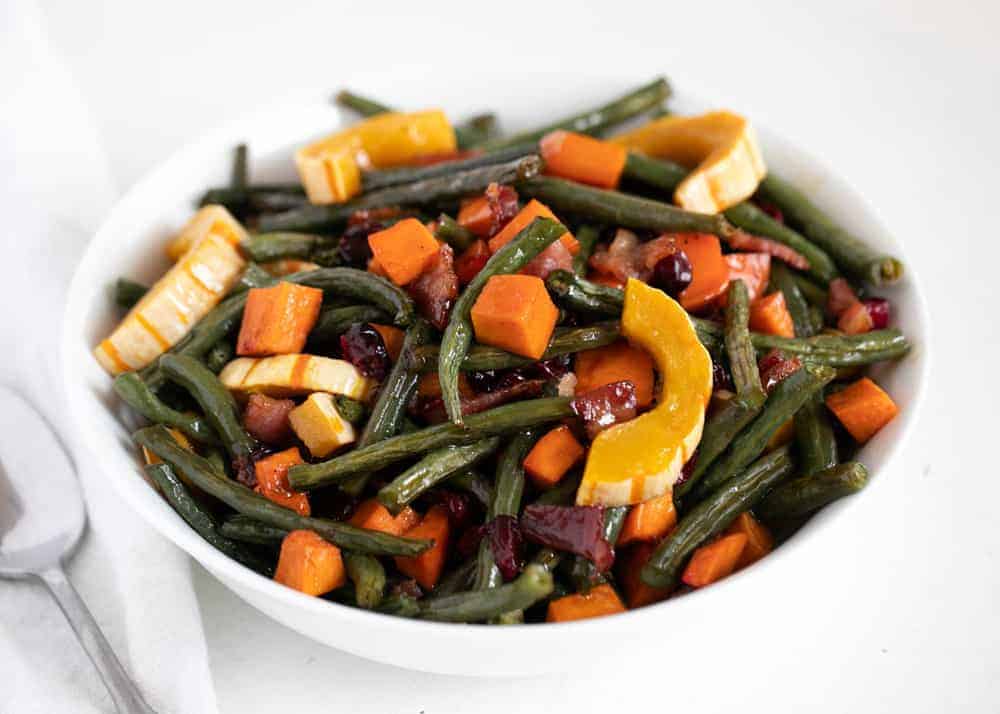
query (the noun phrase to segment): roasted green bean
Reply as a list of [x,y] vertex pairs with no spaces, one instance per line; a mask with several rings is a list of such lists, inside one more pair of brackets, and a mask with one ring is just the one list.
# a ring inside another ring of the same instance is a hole
[[862,490],[867,483],[868,473],[864,465],[858,462],[847,462],[783,483],[770,492],[755,508],[755,513],[767,523],[778,522],[807,516],[834,501]]

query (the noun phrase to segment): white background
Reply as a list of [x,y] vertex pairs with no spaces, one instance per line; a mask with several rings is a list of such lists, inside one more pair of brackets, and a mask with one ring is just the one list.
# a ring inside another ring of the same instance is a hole
[[1000,116],[1000,2],[760,2],[461,3],[445,7],[426,2],[232,3],[42,0],[46,24],[94,115],[118,188],[125,189],[190,138],[292,90],[339,87],[369,68],[464,66],[474,82],[476,69],[530,61],[571,73],[609,66],[632,70],[638,83],[660,72],[781,132],[829,164],[865,195],[906,248],[908,261],[922,277],[932,316],[934,366],[928,399],[910,447],[885,484],[895,509],[858,506],[816,538],[815,558],[831,564],[825,577],[784,584],[774,596],[788,601],[788,620],[773,623],[772,638],[741,642],[716,634],[718,657],[674,678],[670,663],[683,656],[663,631],[663,661],[623,661],[617,669],[514,681],[480,680],[418,674],[370,663],[317,645],[256,614],[194,565],[196,584],[221,711],[386,712],[791,711],[996,711],[1000,706],[1000,619],[996,504],[1000,502],[994,443],[997,438],[997,330],[995,274],[1000,258],[997,213]]

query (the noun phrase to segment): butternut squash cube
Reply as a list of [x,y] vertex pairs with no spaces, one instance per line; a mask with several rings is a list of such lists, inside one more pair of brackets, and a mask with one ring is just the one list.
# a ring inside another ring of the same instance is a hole
[[498,275],[490,278],[471,310],[471,316],[477,341],[483,344],[491,345],[531,359],[540,359],[547,347],[559,314],[558,310],[552,302],[542,280],[536,276],[518,275]]
[[384,273],[396,284],[401,286],[412,282],[434,263],[440,252],[439,244],[425,225],[415,218],[409,218],[398,222],[389,228],[369,235],[368,242],[373,254],[373,260]]
[[297,530],[289,533],[283,540],[277,568],[274,577],[275,581],[309,595],[316,596],[325,594],[346,584],[346,573],[340,549],[336,546],[326,541],[314,532],[306,530]]

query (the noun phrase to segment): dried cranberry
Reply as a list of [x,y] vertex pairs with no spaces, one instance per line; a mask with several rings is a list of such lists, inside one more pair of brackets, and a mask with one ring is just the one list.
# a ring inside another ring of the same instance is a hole
[[243,424],[249,434],[260,441],[269,444],[283,444],[291,438],[292,434],[288,416],[291,410],[295,408],[295,402],[289,399],[275,399],[259,393],[252,393],[243,412]]
[[758,367],[762,384],[769,395],[775,386],[802,367],[801,361],[794,356],[790,357],[778,349],[772,349],[758,362]]
[[354,323],[340,338],[340,344],[343,357],[352,364],[365,376],[378,380],[383,379],[388,372],[390,363],[388,352],[381,336],[369,323]]
[[733,385],[730,375],[722,363],[713,359],[712,364],[713,390],[733,390]]
[[514,386],[528,379],[521,369],[512,369],[510,370],[487,370],[468,373],[467,377],[474,390],[480,393],[485,393]]
[[319,515],[339,521],[346,521],[352,516],[360,500],[358,497],[348,494],[340,489],[327,488],[313,490],[309,495],[310,506],[313,515]]
[[572,410],[584,421],[588,436],[592,439],[603,430],[617,423],[629,420],[636,416],[637,403],[635,387],[631,381],[619,381],[590,390],[576,397],[571,403]]
[[578,554],[590,560],[600,572],[606,571],[613,563],[614,553],[604,534],[604,517],[603,508],[592,506],[553,506],[532,504],[525,508],[521,521],[521,529],[525,538],[541,545]]
[[471,517],[472,513],[471,501],[468,495],[446,490],[440,490],[435,494],[438,503],[444,506],[448,514],[449,522],[453,529],[459,530],[465,527]]
[[676,298],[686,288],[690,285],[693,279],[692,265],[684,251],[679,250],[668,254],[656,262],[653,272],[653,284],[662,289],[669,295]]
[[455,547],[457,552],[460,557],[465,558],[470,557],[478,548],[480,543],[486,532],[486,526],[475,526],[467,529],[462,533],[457,542]]
[[369,234],[385,229],[382,223],[365,221],[348,226],[338,242],[338,252],[344,264],[361,269],[366,269],[368,262],[372,257],[372,252],[369,246],[368,239]]
[[887,327],[889,323],[890,313],[890,304],[888,300],[883,298],[870,298],[862,301],[866,308],[871,319],[874,329],[883,329]]
[[698,456],[698,452],[696,449],[695,451],[683,466],[680,474],[674,485],[675,488],[689,479],[697,464]]
[[523,566],[523,536],[516,517],[505,515],[499,515],[487,524],[486,530],[494,559],[505,581],[509,581],[518,575]]
[[539,362],[533,366],[533,370],[543,377],[550,379],[556,379],[561,377],[570,371],[570,355],[561,355],[547,360]]

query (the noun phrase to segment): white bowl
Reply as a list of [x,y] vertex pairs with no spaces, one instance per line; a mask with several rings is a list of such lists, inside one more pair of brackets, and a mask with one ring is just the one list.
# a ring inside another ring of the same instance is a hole
[[[770,557],[708,589],[618,616],[565,624],[497,627],[430,623],[380,615],[302,595],[258,575],[224,556],[203,540],[144,482],[134,445],[108,378],[90,352],[118,319],[108,288],[119,275],[151,282],[166,266],[162,246],[191,213],[194,200],[207,186],[226,182],[233,146],[242,141],[249,142],[254,180],[292,179],[292,148],[338,126],[343,116],[319,93],[311,97],[289,100],[187,146],[141,181],[121,200],[90,244],[70,287],[62,341],[64,375],[70,410],[82,437],[124,500],[165,536],[187,552],[239,596],[269,616],[320,642],[374,660],[423,671],[476,675],[511,675],[563,670],[617,656],[625,646],[632,652],[663,648],[660,633],[668,633],[672,645],[705,641],[704,622],[721,628],[737,609],[776,614],[772,589],[801,574],[800,549],[808,550],[810,538],[836,519],[849,518],[854,498],[829,506]],[[523,126],[618,93],[635,82],[619,78],[609,81],[555,75],[525,83],[498,76],[493,82],[433,84],[438,100],[455,117],[490,105],[501,109],[506,124]],[[885,291],[894,306],[893,322],[913,341],[914,349],[901,363],[879,367],[878,378],[901,407],[900,415],[864,448],[860,456],[874,475],[872,484],[858,499],[880,498],[879,482],[914,421],[928,367],[926,311],[911,265],[902,282]],[[869,242],[903,258],[901,247],[882,226],[865,200],[826,169],[764,127],[758,127],[769,166],[811,193],[816,202]],[[383,77],[356,81],[353,87],[396,99],[404,106],[419,107],[431,92],[426,81],[402,82]],[[671,102],[679,112],[702,111],[707,106],[682,94]]]

